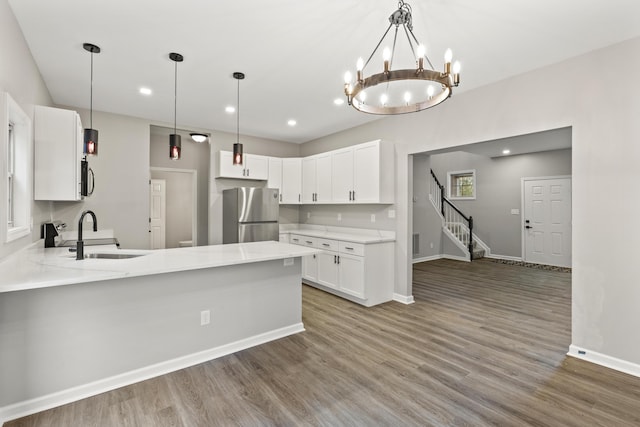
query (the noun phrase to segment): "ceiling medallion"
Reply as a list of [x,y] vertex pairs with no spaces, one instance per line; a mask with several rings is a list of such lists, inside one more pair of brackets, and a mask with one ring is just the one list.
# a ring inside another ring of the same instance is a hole
[[[458,86],[460,81],[460,63],[456,61],[452,66],[452,53],[450,49],[446,51],[443,71],[436,71],[426,52],[425,46],[419,43],[413,32],[412,17],[410,5],[400,0],[397,9],[389,18],[390,24],[366,62],[359,58],[356,67],[356,78],[354,82],[350,72],[345,73],[344,91],[349,105],[362,112],[381,115],[390,115],[417,112],[440,104],[452,95],[452,88]],[[400,56],[396,51],[399,28],[402,28],[407,38],[412,61],[415,61],[415,68],[405,69],[392,69],[394,59]],[[392,48],[384,47],[383,52],[383,72],[364,77],[364,70],[378,50],[394,24],[395,28]]]

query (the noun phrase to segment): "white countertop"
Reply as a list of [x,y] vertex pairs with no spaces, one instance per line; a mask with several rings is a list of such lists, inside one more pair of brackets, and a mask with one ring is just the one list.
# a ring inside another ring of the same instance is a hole
[[311,237],[323,238],[327,239],[345,241],[355,243],[368,244],[390,242],[395,242],[395,232],[382,230],[350,228],[346,227],[321,226],[315,225],[294,225],[290,224],[280,226],[280,233],[285,233],[296,234]]
[[114,252],[120,254],[144,254],[144,256],[126,259],[85,259],[78,262],[75,258],[75,253],[70,253],[67,248],[44,248],[42,239],[26,248],[3,259],[0,263],[0,293],[123,278],[207,268],[228,266],[311,255],[320,251],[316,249],[272,241],[156,250],[127,250],[107,249],[97,246],[85,247],[85,254]]

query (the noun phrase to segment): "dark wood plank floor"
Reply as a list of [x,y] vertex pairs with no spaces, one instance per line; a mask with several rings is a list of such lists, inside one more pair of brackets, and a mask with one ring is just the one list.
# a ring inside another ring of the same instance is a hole
[[303,292],[303,315],[306,332],[167,375],[11,422],[5,426],[297,426],[432,426],[611,426],[640,425],[640,379],[564,356],[570,343],[570,273],[540,270],[519,266],[504,265],[485,260],[468,263],[444,260],[414,265],[414,295],[417,303],[408,306],[393,302],[368,309],[306,286]]

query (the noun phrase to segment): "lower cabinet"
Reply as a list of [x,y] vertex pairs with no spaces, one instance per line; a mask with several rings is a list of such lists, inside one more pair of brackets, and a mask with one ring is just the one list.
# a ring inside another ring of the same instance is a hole
[[323,249],[321,253],[304,257],[302,263],[302,272],[303,282],[310,285],[366,306],[373,306],[393,299],[394,268],[393,257],[393,242],[364,244],[325,239],[296,234],[291,234],[290,243]]

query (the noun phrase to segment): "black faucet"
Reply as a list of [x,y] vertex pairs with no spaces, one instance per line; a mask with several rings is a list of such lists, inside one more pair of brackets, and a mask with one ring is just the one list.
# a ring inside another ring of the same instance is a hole
[[82,226],[84,218],[86,214],[90,214],[93,220],[93,231],[96,232],[97,230],[97,221],[96,216],[94,212],[90,210],[86,210],[81,214],[78,225],[78,237],[77,244],[76,249],[77,247],[77,253],[76,260],[84,260],[84,243],[82,237],[82,231],[83,227]]

